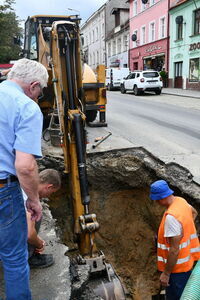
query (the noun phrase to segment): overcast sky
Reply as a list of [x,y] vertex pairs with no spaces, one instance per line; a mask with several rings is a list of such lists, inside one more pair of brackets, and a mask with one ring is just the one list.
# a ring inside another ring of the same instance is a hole
[[[84,22],[93,12],[94,12],[103,5],[106,1],[107,0],[15,0],[16,4],[15,6],[16,14],[20,17],[18,18],[26,20],[28,16],[39,14],[55,14],[60,15],[73,14],[77,12],[75,12],[67,10],[67,8],[71,8],[80,11],[80,15]],[[4,0],[0,0],[1,4]]]

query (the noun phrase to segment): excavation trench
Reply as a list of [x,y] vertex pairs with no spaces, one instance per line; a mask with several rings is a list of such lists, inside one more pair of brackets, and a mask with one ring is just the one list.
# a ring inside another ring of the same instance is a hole
[[[175,164],[165,164],[145,150],[141,148],[133,148],[131,149],[110,151],[101,153],[92,153],[88,155],[87,161],[91,200],[90,212],[96,213],[100,225],[100,229],[96,236],[96,242],[98,246],[105,254],[107,259],[114,267],[125,286],[129,294],[128,299],[151,299],[151,295],[158,293],[158,273],[156,269],[156,256],[155,237],[163,210],[154,203],[149,200],[149,186],[153,181],[161,178],[167,180],[177,194],[184,197],[199,210],[198,198],[200,190],[199,185],[193,182],[191,173],[184,168]],[[74,248],[72,229],[73,225],[72,208],[68,195],[67,178],[63,178],[63,186],[61,190],[51,198],[50,205],[51,210],[54,217],[57,221],[57,229],[62,241],[70,248]],[[63,170],[63,162],[61,158],[57,158],[47,155],[41,162],[41,168],[52,167],[58,169]]]

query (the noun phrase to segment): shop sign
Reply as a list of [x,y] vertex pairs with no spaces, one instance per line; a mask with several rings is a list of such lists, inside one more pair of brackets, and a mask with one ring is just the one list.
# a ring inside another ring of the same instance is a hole
[[200,49],[200,42],[191,44],[190,45],[189,51],[196,50],[196,49]]
[[144,50],[148,53],[149,52],[156,51],[154,50],[159,50],[163,47],[157,45],[153,45],[151,46],[145,49],[147,50]]

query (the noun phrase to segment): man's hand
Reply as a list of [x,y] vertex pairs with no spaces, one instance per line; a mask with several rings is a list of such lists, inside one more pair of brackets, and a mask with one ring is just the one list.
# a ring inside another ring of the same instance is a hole
[[41,219],[42,215],[42,207],[40,202],[38,198],[38,201],[33,201],[28,198],[26,202],[27,211],[31,214],[31,220],[34,221],[39,221]]
[[169,286],[169,281],[170,275],[163,272],[162,273],[160,277],[160,282],[163,287],[165,287]]
[[42,253],[44,251],[45,247],[46,244],[44,240],[41,240],[42,244],[43,245],[39,248],[36,248],[35,251],[37,253]]

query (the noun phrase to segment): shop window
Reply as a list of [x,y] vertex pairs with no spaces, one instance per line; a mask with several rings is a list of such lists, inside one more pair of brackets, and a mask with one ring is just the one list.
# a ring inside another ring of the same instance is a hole
[[200,80],[200,59],[198,58],[192,58],[194,59],[190,59],[189,66],[189,81],[194,82],[196,82]]
[[194,34],[200,34],[200,9],[199,9],[195,11],[194,14]]
[[179,40],[183,38],[183,23],[179,24],[176,24],[177,28],[177,40]]

